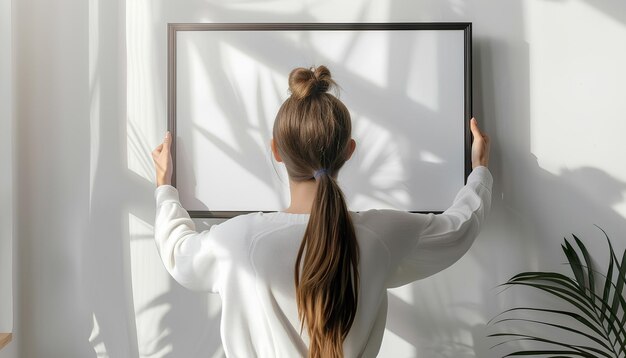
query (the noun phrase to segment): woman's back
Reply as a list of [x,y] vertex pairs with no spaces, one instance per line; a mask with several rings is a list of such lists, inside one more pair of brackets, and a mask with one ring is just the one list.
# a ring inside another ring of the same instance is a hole
[[[301,241],[309,220],[309,214],[273,213],[254,213],[233,218],[200,233],[196,232],[194,224],[180,204],[177,190],[168,184],[156,188],[157,214],[155,228],[156,241],[165,266],[176,280],[188,288],[219,293],[222,299],[221,335],[226,355],[234,357],[307,357],[309,341],[306,328],[302,329],[295,297],[294,268]],[[466,186],[459,191],[452,206],[443,215],[418,214],[389,210],[374,210],[358,213],[350,212],[359,247],[359,282],[358,305],[353,324],[343,344],[343,352],[346,357],[374,357],[378,352],[384,331],[387,307],[387,288],[400,286],[431,275],[453,264],[468,250],[477,234],[490,206],[492,178],[486,166],[478,166],[470,175]]]
[[157,173],[155,239],[165,266],[177,281],[188,288],[220,293],[222,300],[221,334],[226,354],[233,357],[287,357],[330,358],[375,356],[379,349],[385,325],[387,305],[386,289],[408,283],[442,270],[460,258],[470,247],[490,206],[492,178],[486,166],[488,161],[488,137],[482,134],[472,119],[472,172],[450,208],[441,215],[426,215],[388,210],[373,210],[361,213],[349,212],[343,193],[337,181],[338,172],[355,150],[356,142],[351,136],[352,125],[349,110],[338,98],[326,92],[336,84],[326,66],[314,68],[297,68],[291,71],[288,82],[291,94],[280,107],[276,116],[270,148],[276,161],[284,163],[289,177],[290,205],[284,212],[268,214],[259,213],[240,216],[199,233],[179,201],[178,193],[171,184],[170,136],[153,152]]

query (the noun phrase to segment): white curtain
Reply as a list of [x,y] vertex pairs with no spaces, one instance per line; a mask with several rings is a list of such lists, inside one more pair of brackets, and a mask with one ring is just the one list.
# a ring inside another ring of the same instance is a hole
[[12,82],[11,0],[0,0],[0,139],[0,333],[12,332],[13,322],[12,291],[12,248],[13,226],[13,149],[12,135],[13,129]]

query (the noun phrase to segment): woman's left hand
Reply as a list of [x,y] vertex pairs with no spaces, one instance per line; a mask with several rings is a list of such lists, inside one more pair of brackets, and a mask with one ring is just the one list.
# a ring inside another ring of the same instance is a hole
[[156,173],[157,186],[166,185],[171,185],[172,169],[173,168],[172,159],[170,151],[171,141],[171,133],[167,131],[163,142],[152,151],[152,156],[155,165]]

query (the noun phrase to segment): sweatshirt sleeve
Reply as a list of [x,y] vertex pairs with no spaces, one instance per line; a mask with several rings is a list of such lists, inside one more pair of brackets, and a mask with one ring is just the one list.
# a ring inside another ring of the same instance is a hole
[[180,203],[177,189],[170,185],[162,185],[155,188],[156,214],[154,230],[157,249],[165,267],[172,277],[183,286],[192,290],[218,292],[220,274],[219,273],[219,242],[216,234],[215,225],[208,230],[201,232],[197,232],[194,223],[187,212]]
[[458,192],[451,206],[441,214],[428,214],[422,225],[416,225],[417,229],[416,235],[408,238],[412,241],[398,261],[397,267],[393,269],[388,281],[388,287],[397,287],[432,275],[450,266],[460,259],[469,249],[478,234],[485,219],[490,210],[493,178],[488,168],[481,166],[473,169],[468,177],[466,185]]

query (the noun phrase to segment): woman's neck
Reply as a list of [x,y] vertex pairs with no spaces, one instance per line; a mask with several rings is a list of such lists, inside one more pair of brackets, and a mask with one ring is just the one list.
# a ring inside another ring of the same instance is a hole
[[317,181],[313,180],[300,181],[298,182],[289,180],[290,186],[290,196],[291,200],[290,205],[284,212],[298,214],[310,214],[313,202],[315,198],[317,190]]

